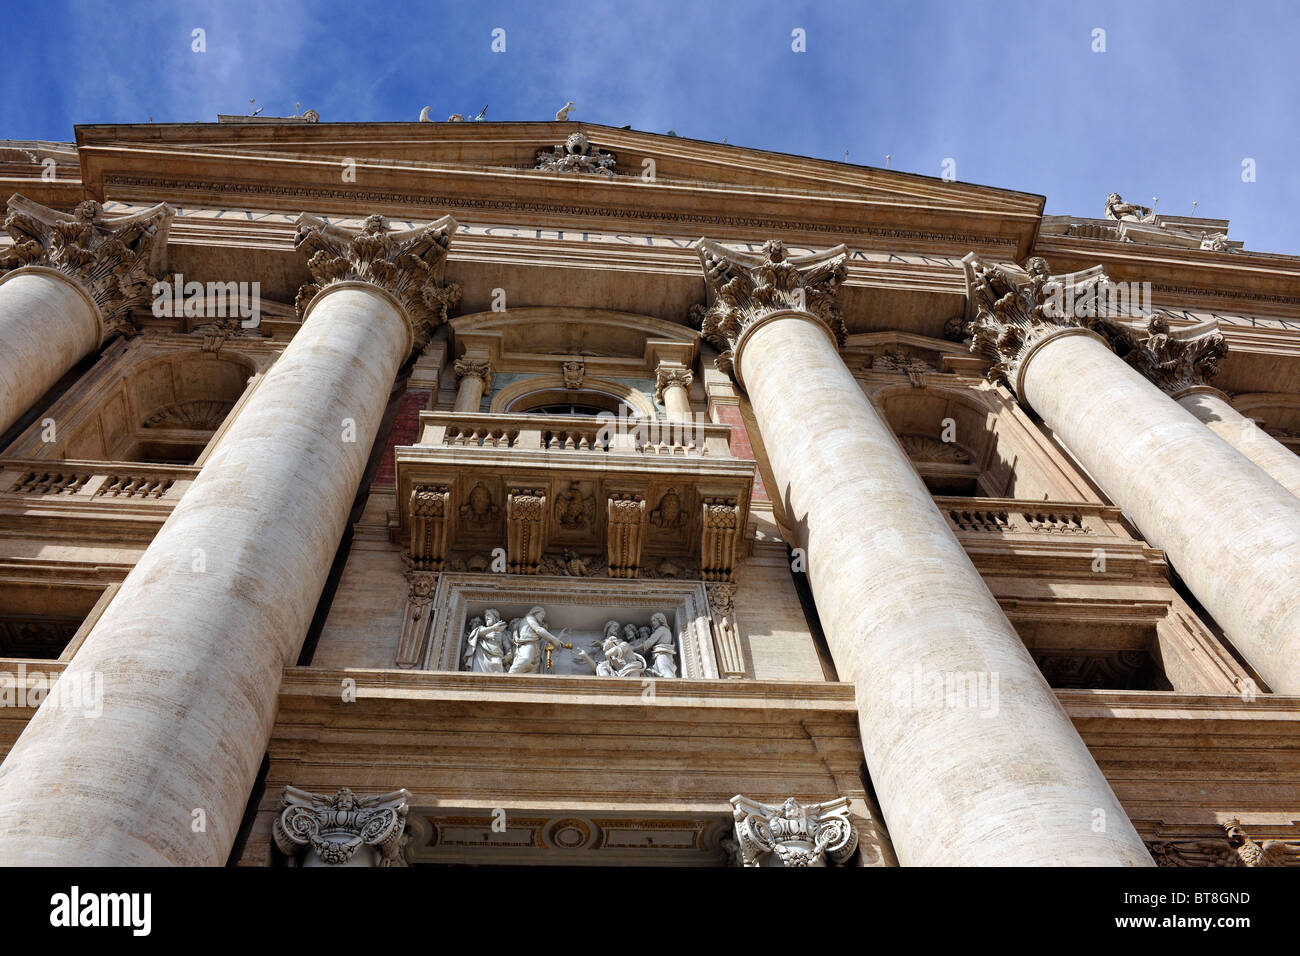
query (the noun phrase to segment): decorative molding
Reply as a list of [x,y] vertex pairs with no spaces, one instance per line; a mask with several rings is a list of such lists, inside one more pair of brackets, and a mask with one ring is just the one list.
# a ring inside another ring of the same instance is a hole
[[450,496],[448,486],[416,484],[412,487],[410,498],[411,532],[410,541],[410,552],[412,568],[423,571],[438,571],[442,569],[446,556],[447,521]]
[[597,175],[609,178],[615,178],[617,161],[614,154],[600,149],[591,144],[587,136],[581,132],[574,132],[567,137],[564,144],[555,146],[551,151],[538,150],[535,169],[561,173],[580,173]]
[[214,400],[192,400],[169,405],[150,415],[143,423],[143,428],[181,428],[198,430],[213,431],[219,427],[233,408],[233,403]]
[[510,487],[507,492],[506,504],[508,572],[512,574],[536,574],[546,542],[548,527],[548,504],[546,487]]
[[847,251],[842,244],[819,254],[789,257],[782,241],[774,239],[765,241],[761,255],[732,250],[713,240],[700,239],[697,248],[705,274],[709,303],[706,309],[696,312],[702,336],[720,352],[716,365],[720,371],[734,375],[735,353],[746,331],[765,316],[784,311],[793,311],[808,314],[823,324],[838,344],[843,345],[846,331],[835,304],[836,292],[847,276]]
[[954,464],[970,464],[971,455],[955,443],[941,441],[928,436],[914,435],[900,435],[897,439],[912,462],[932,462]]
[[[628,215],[623,207],[466,197],[462,194],[407,193],[223,181],[200,181],[109,174],[104,177],[105,185],[154,192],[192,193],[206,201],[213,193],[264,196],[303,201],[336,200],[351,202],[380,203],[417,209],[442,210],[446,208],[505,211],[560,216],[604,217],[622,220]],[[1018,242],[999,236],[807,222],[799,222],[800,232],[834,235],[858,235],[889,240],[915,241],[946,246],[971,246],[980,244],[1014,250]],[[728,216],[643,209],[638,217],[648,221],[742,228],[748,230],[769,232],[790,229],[790,219]]]
[[869,360],[869,367],[876,371],[892,371],[904,373],[913,387],[925,387],[925,373],[938,371],[937,366],[933,363],[917,358],[897,349],[887,349],[877,355],[872,356]]
[[79,203],[71,214],[60,212],[16,194],[9,198],[5,229],[15,242],[11,249],[0,252],[0,272],[27,266],[44,266],[69,277],[85,290],[100,311],[101,342],[116,333],[130,334],[137,330],[130,319],[131,310],[151,303],[154,285],[165,271],[166,247],[174,210],[164,202],[129,216],[106,219],[100,202],[89,200]]
[[820,867],[843,863],[852,856],[858,845],[858,833],[850,818],[849,800],[846,796],[815,804],[803,804],[791,797],[779,806],[765,804],[737,795],[731,799],[738,852],[743,866]]
[[683,366],[661,364],[656,367],[655,399],[660,404],[664,404],[664,392],[667,388],[676,386],[688,390],[694,381],[694,377],[691,371]]
[[407,866],[404,854],[409,793],[404,789],[369,797],[358,797],[348,787],[341,788],[331,796],[287,786],[283,790],[280,811],[273,824],[273,836],[278,849],[297,864],[307,866]]
[[327,224],[325,220],[304,213],[296,222],[295,248],[309,256],[307,266],[315,280],[300,287],[294,304],[301,317],[312,299],[321,291],[341,282],[356,281],[372,284],[391,294],[401,305],[410,330],[412,352],[419,352],[427,345],[433,329],[447,320],[449,311],[461,300],[461,286],[443,281],[446,257],[459,224],[449,215],[421,228],[392,232],[384,216],[374,215],[367,217],[361,230],[356,232]]
[[614,492],[609,495],[607,503],[608,519],[608,544],[609,576],[616,578],[636,578],[640,571],[641,551],[648,519],[646,503],[644,495],[632,492]]

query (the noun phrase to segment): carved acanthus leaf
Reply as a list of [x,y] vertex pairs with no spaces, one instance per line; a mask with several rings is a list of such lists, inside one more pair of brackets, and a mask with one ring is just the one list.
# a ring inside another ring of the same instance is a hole
[[679,386],[689,390],[694,380],[693,375],[690,370],[682,366],[673,366],[661,364],[656,368],[656,381],[655,398],[658,403],[663,404],[665,388]]
[[699,317],[702,336],[720,352],[716,367],[727,373],[733,373],[734,351],[744,331],[766,315],[782,311],[807,312],[826,325],[840,345],[847,334],[836,306],[836,292],[847,276],[847,253],[843,245],[818,254],[790,258],[781,240],[767,240],[761,254],[740,253],[711,240],[701,239],[696,247],[704,269],[710,305]]
[[450,215],[426,226],[404,231],[390,231],[384,216],[369,215],[359,233],[328,224],[324,220],[304,214],[298,218],[295,247],[309,256],[307,264],[315,281],[301,286],[294,305],[301,316],[314,295],[338,282],[355,281],[371,283],[390,293],[402,306],[411,329],[414,352],[424,349],[434,328],[447,320],[449,311],[461,300],[460,285],[443,282],[447,254],[458,224]]
[[951,337],[970,340],[970,350],[992,361],[987,374],[990,381],[1002,381],[1015,389],[1021,363],[1032,347],[1042,340],[1065,329],[1080,328],[1098,332],[1105,337],[1114,331],[1108,317],[1112,283],[1100,266],[1060,276],[1052,275],[1045,260],[1032,256],[1023,268],[1007,263],[987,264],[972,252],[962,259],[966,284],[967,306],[963,319],[946,330]]
[[1111,323],[1117,333],[1110,337],[1118,355],[1173,398],[1191,388],[1204,386],[1218,373],[1218,363],[1226,356],[1228,349],[1225,339],[1218,330],[1218,321],[1213,319],[1182,329],[1172,330],[1166,315],[1157,312],[1144,324]]
[[738,795],[731,799],[737,841],[743,866],[825,867],[827,862],[844,863],[858,846],[858,832],[851,819],[848,798],[844,797],[816,804],[803,804],[792,797],[779,806],[769,805]]
[[128,317],[132,309],[150,303],[154,284],[165,270],[165,253],[173,209],[164,203],[128,216],[105,219],[102,205],[90,199],[77,205],[72,215],[51,209],[16,194],[9,199],[5,228],[15,243],[0,263],[0,271],[31,265],[48,267],[67,275],[85,288],[100,310],[102,318],[101,340],[117,332],[129,333],[135,330]]

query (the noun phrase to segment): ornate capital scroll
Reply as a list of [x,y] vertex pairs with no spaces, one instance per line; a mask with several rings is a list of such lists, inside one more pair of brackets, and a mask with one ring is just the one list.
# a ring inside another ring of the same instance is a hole
[[[346,786],[330,796],[287,786],[283,792],[280,811],[273,825],[274,840],[281,852],[295,860],[306,850],[305,865],[337,865],[406,866],[404,851],[409,794],[405,789],[370,797],[358,797]],[[369,853],[357,854],[363,847],[372,848]]]
[[9,200],[5,227],[15,244],[0,260],[0,272],[24,266],[45,266],[68,276],[84,288],[101,311],[101,341],[114,333],[135,331],[128,317],[132,309],[151,301],[154,284],[165,271],[166,246],[174,209],[163,203],[129,216],[105,219],[101,203],[91,200],[78,204],[72,214],[59,212],[15,194]]
[[835,304],[837,290],[847,277],[847,252],[843,244],[814,255],[789,257],[782,241],[773,239],[764,243],[761,255],[730,250],[717,242],[702,238],[696,243],[708,289],[709,304],[700,317],[701,335],[721,353],[716,363],[720,371],[734,375],[735,352],[746,330],[767,315],[784,311],[806,312],[825,325],[840,345],[845,338],[845,329]]
[[308,256],[307,266],[315,280],[300,287],[295,304],[300,317],[316,294],[334,284],[349,281],[371,283],[392,295],[402,305],[411,333],[413,353],[424,349],[434,328],[447,320],[449,310],[459,302],[462,293],[458,284],[443,282],[447,254],[458,224],[450,215],[426,226],[404,231],[390,231],[385,217],[369,215],[359,233],[328,224],[323,220],[303,213],[298,220],[294,246]]
[[684,389],[689,389],[694,380],[692,372],[683,366],[678,366],[659,364],[656,370],[655,400],[660,404],[664,404],[664,392],[667,387],[678,386]]
[[1206,386],[1218,371],[1218,363],[1226,356],[1228,348],[1216,320],[1209,320],[1186,328],[1171,330],[1167,316],[1157,312],[1144,324],[1112,323],[1121,334],[1112,336],[1112,342],[1118,354],[1162,390],[1174,398],[1191,389]]
[[825,867],[828,860],[833,863],[844,863],[858,847],[858,833],[850,818],[848,797],[843,797],[816,804],[803,804],[791,797],[778,807],[765,804],[737,795],[731,799],[737,841],[744,866]]
[[1100,266],[1060,276],[1052,275],[1044,258],[1031,257],[1023,268],[1008,263],[987,264],[972,252],[963,258],[967,301],[965,315],[946,330],[952,338],[969,339],[971,351],[985,356],[993,363],[987,374],[991,381],[1003,381],[1018,392],[1018,378],[1024,359],[1037,344],[1054,335],[1073,328],[1107,334],[1113,329],[1107,321],[1110,281]]
[[462,358],[455,359],[454,366],[454,372],[458,382],[467,376],[478,378],[483,382],[485,391],[490,390],[492,369],[489,361],[476,359]]

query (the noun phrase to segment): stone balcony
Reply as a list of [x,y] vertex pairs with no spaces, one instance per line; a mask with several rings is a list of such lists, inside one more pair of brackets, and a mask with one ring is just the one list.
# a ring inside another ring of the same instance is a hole
[[30,534],[38,529],[57,538],[68,531],[82,537],[97,531],[111,531],[113,536],[150,541],[199,472],[197,467],[142,463],[8,458],[0,461],[0,531],[12,530]]
[[394,539],[408,548],[416,570],[443,570],[451,560],[473,571],[503,552],[509,573],[589,573],[603,564],[611,578],[682,576],[709,581],[730,581],[741,552],[755,472],[754,463],[732,457],[729,447],[730,426],[699,422],[649,422],[609,417],[441,412],[421,413],[419,443],[395,449],[398,510],[393,529]]

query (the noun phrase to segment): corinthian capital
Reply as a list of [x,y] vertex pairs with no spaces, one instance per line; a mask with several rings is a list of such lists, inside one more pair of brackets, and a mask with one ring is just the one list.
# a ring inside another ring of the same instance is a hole
[[669,387],[678,386],[688,390],[694,381],[692,372],[683,366],[676,366],[661,364],[656,368],[656,382],[655,399],[660,403],[664,403],[664,390]]
[[105,219],[101,203],[91,200],[80,203],[71,214],[59,212],[15,194],[9,200],[5,228],[15,243],[0,263],[0,271],[27,266],[42,266],[63,273],[84,288],[99,309],[102,323],[101,340],[116,332],[132,330],[129,315],[133,308],[149,303],[156,277],[165,272],[164,258],[173,209],[164,203],[128,216]]
[[462,357],[456,359],[454,363],[454,372],[457,382],[468,376],[482,380],[485,390],[490,389],[492,368],[488,360],[475,359]]
[[1018,391],[1019,370],[1030,351],[1047,337],[1075,328],[1109,334],[1112,283],[1099,266],[1069,274],[1052,275],[1045,260],[1036,256],[1028,260],[1024,268],[1009,263],[987,264],[972,252],[963,258],[967,301],[965,315],[948,329],[951,337],[970,340],[970,349],[993,361],[988,373],[989,380],[1002,380]]
[[433,329],[447,319],[449,310],[459,302],[462,289],[456,284],[443,282],[446,257],[458,224],[450,215],[426,226],[404,231],[390,231],[384,216],[369,215],[359,233],[328,224],[318,218],[304,214],[298,218],[295,247],[309,256],[307,264],[315,281],[300,287],[295,304],[301,316],[314,295],[334,284],[351,281],[373,284],[391,294],[402,306],[411,331],[413,352],[424,348]]
[[273,834],[277,846],[285,855],[297,860],[300,853],[306,853],[305,865],[406,866],[403,854],[409,794],[405,789],[362,799],[345,786],[330,796],[287,786],[283,791],[280,812],[274,821]]
[[732,373],[736,350],[746,330],[766,316],[777,312],[792,311],[809,314],[824,324],[840,344],[846,332],[835,304],[837,289],[847,276],[845,247],[840,245],[819,254],[789,257],[781,240],[767,240],[761,254],[738,252],[709,239],[699,239],[697,248],[705,273],[709,304],[700,318],[702,336],[721,353],[716,364],[721,371]]
[[766,804],[738,795],[731,799],[737,844],[743,866],[824,867],[830,863],[844,863],[858,846],[858,832],[851,819],[848,797],[841,797],[817,804],[804,804],[793,798],[786,799],[780,806]]
[[1206,387],[1209,381],[1218,371],[1218,364],[1227,353],[1228,348],[1215,319],[1177,330],[1171,330],[1167,317],[1157,312],[1144,324],[1112,323],[1116,333],[1110,337],[1118,354],[1159,388],[1174,398],[1193,388]]

